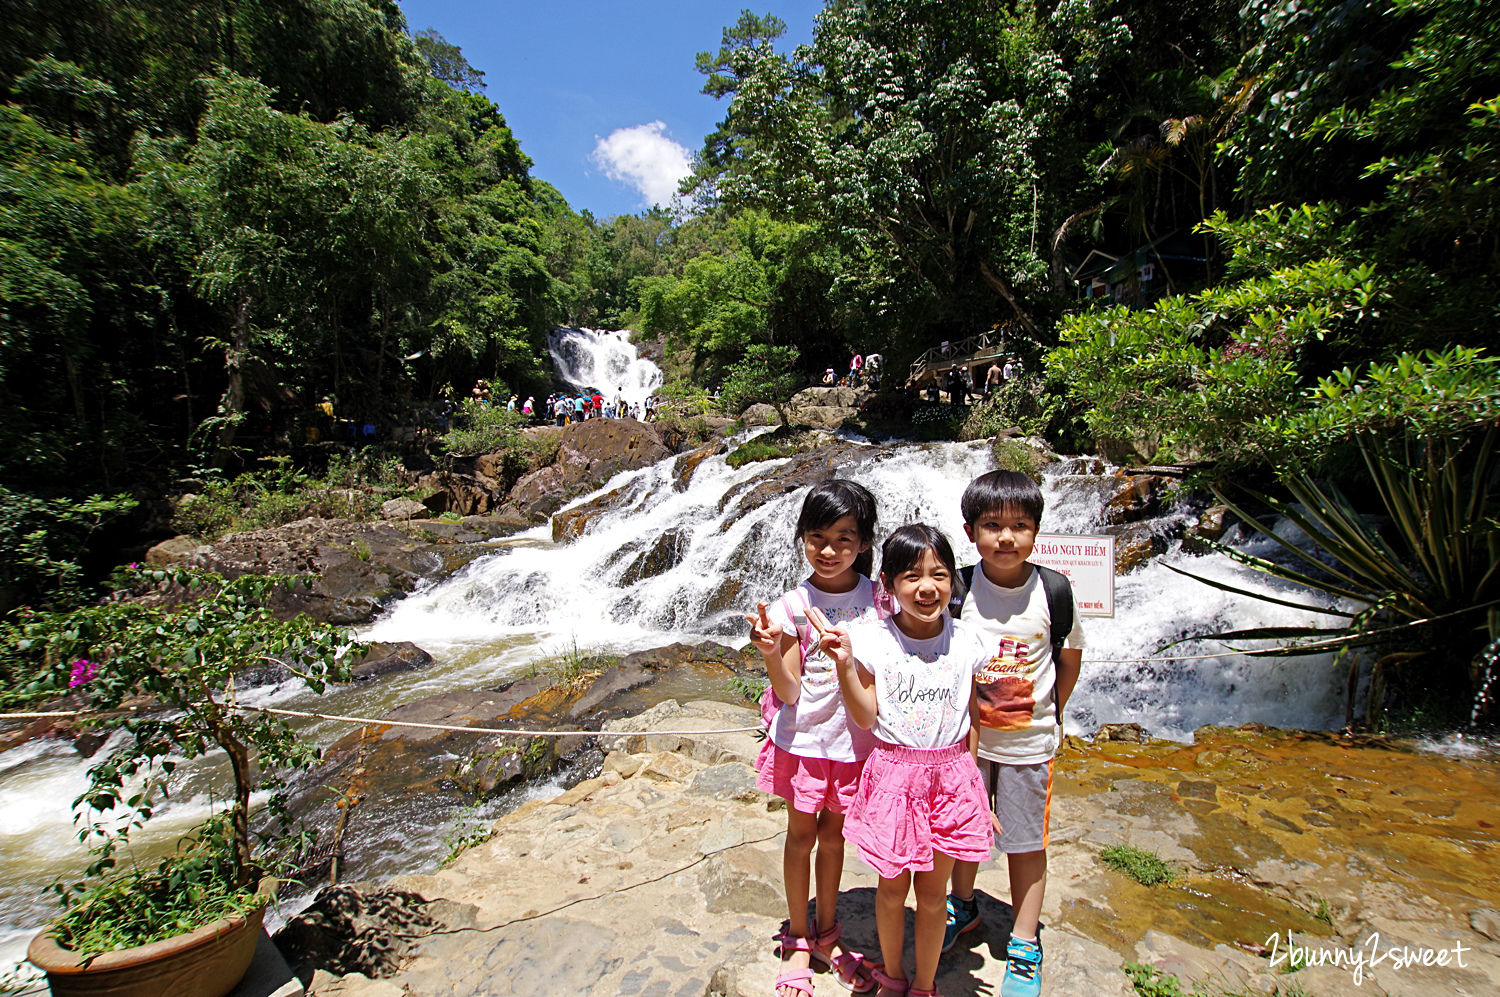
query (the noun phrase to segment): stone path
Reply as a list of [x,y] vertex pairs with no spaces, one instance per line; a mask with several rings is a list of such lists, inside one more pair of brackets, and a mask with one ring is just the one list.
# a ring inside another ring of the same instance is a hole
[[[1323,853],[1275,839],[1313,836],[1317,816],[1289,783],[1257,778],[1255,740],[1205,746],[1082,745],[1071,742],[1055,796],[1050,878],[1044,917],[1047,995],[1128,996],[1135,993],[1121,967],[1132,960],[1181,976],[1184,995],[1197,980],[1208,994],[1476,994],[1500,992],[1500,947],[1480,929],[1495,930],[1471,892],[1489,888],[1482,869],[1470,873],[1470,891],[1425,879],[1435,874],[1403,860],[1400,841],[1366,855]],[[777,967],[771,939],[785,913],[780,887],[784,812],[753,787],[756,741],[749,735],[659,736],[625,733],[604,739],[609,753],[602,774],[551,800],[529,803],[496,823],[493,836],[434,874],[401,877],[390,885],[443,900],[445,929],[424,939],[399,974],[385,980],[318,975],[313,992],[371,997],[537,994],[614,994],[647,997],[769,997]],[[1465,949],[1466,968],[1379,965],[1355,987],[1348,968],[1315,967],[1287,975],[1244,943],[1284,929],[1310,947],[1355,949],[1361,935],[1377,929],[1387,944]],[[948,997],[998,994],[1009,922],[1005,872],[991,862],[980,870],[982,924],[942,961],[938,988]],[[1121,842],[1156,848],[1184,870],[1180,883],[1148,890],[1101,865],[1100,848]],[[722,704],[668,702],[614,729],[734,727],[753,721],[751,710]],[[874,952],[874,877],[850,851],[846,855],[840,911],[850,944]],[[1304,902],[1314,889],[1335,900],[1342,934],[1310,914]],[[822,972],[815,978],[819,994],[844,992]],[[1478,910],[1478,927],[1461,922],[1464,905]],[[1195,778],[1181,779],[1180,767],[1198,762]],[[1357,794],[1345,798],[1350,813],[1359,813]],[[1215,865],[1235,852],[1239,866]],[[1363,883],[1363,896],[1343,892]]]

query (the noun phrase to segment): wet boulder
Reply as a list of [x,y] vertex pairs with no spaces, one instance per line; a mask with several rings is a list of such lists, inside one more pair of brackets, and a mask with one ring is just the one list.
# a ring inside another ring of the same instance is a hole
[[620,588],[632,585],[642,580],[664,574],[682,562],[691,540],[691,529],[684,527],[675,527],[664,531],[649,542],[647,546],[637,554],[616,583]]
[[530,473],[519,480],[509,494],[507,504],[532,521],[539,523],[573,497],[599,487],[619,472],[644,468],[673,455],[651,425],[628,419],[592,419],[563,428],[557,460],[549,466]]
[[1154,474],[1143,474],[1131,475],[1122,472],[1116,475],[1117,481],[1114,490],[1106,504],[1105,517],[1107,523],[1115,525],[1142,521],[1158,514],[1167,498],[1170,489],[1179,483],[1170,478]]
[[368,622],[383,605],[413,590],[421,581],[441,575],[446,560],[433,546],[407,530],[412,529],[388,522],[366,523],[310,517],[283,526],[232,534],[196,549],[180,563],[234,578],[246,574],[278,574],[306,577],[310,582],[279,592],[271,606],[279,616],[289,617],[301,612],[330,623],[353,624]]

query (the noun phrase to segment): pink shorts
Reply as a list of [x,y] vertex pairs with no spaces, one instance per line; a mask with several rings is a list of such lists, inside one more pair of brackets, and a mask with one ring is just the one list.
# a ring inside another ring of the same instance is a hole
[[757,764],[759,771],[756,785],[758,789],[784,798],[792,808],[800,812],[814,814],[826,810],[839,814],[845,813],[854,798],[864,763],[799,756],[780,748],[767,738],[761,750]]
[[906,871],[932,871],[935,851],[960,861],[983,861],[989,857],[993,836],[988,802],[980,775],[965,742],[938,749],[920,749],[880,742],[867,760],[855,798],[849,809],[844,829],[845,839],[855,845],[861,858],[883,878],[894,878]]

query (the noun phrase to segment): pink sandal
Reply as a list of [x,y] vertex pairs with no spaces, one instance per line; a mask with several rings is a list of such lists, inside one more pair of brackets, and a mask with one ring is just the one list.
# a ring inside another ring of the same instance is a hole
[[906,980],[896,980],[885,973],[883,964],[870,964],[873,977],[880,990],[899,996],[908,994],[910,983]]
[[877,984],[870,965],[861,953],[845,950],[835,957],[830,954],[832,947],[840,942],[842,930],[841,922],[836,920],[828,930],[817,934],[810,952],[811,958],[826,966],[834,975],[838,984],[856,994],[864,994],[873,991]]
[[[811,997],[813,993],[813,972],[810,966],[803,968],[786,967],[784,964],[777,976],[773,986],[778,993],[782,987],[789,987]],[[787,952],[807,951],[811,958],[814,951],[813,942],[806,938],[790,935],[784,932],[779,937],[778,955],[784,960]]]

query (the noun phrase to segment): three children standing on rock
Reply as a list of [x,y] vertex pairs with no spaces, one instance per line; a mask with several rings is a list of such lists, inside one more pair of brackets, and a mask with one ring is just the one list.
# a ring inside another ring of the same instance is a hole
[[[784,869],[789,918],[781,937],[777,997],[811,995],[813,961],[829,967],[840,985],[859,994],[932,996],[939,956],[980,922],[973,892],[978,863],[990,855],[994,831],[1009,863],[1014,921],[1001,997],[1040,995],[1042,951],[1037,931],[1044,886],[1051,769],[1061,711],[1078,678],[1083,638],[1065,578],[1028,563],[1044,505],[1040,491],[1030,477],[999,470],[973,480],[961,499],[966,533],[980,556],[979,568],[959,570],[947,538],[931,527],[917,523],[897,529],[883,544],[879,578],[883,595],[895,598],[890,612],[877,610],[877,592],[869,577],[875,528],[875,498],[856,482],[831,480],[809,492],[795,530],[813,573],[803,584],[749,616],[752,641],[764,656],[771,681],[763,706],[771,730],[760,759],[759,786],[789,803]],[[845,839],[877,873],[876,925],[883,961],[874,964],[844,947],[836,911]],[[902,963],[906,897],[915,891],[914,970],[909,978]],[[815,921],[806,916],[809,887],[815,887]]]

